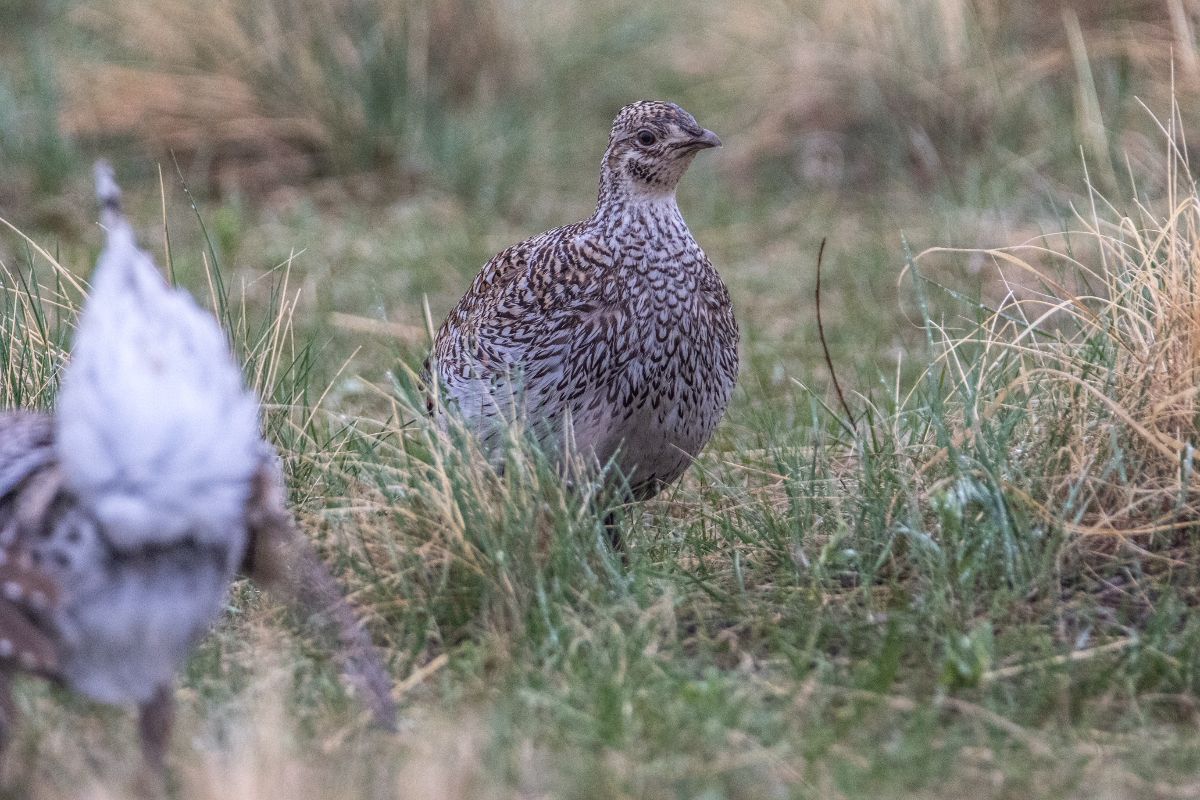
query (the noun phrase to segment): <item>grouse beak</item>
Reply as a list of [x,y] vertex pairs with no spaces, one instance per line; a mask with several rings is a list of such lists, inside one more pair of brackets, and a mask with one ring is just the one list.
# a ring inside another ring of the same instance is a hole
[[698,150],[712,148],[721,147],[722,143],[719,137],[712,131],[705,129],[700,135],[692,139],[691,144],[693,149]]

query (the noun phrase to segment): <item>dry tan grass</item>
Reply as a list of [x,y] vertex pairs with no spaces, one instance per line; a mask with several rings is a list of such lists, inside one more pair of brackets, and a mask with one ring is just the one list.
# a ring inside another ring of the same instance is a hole
[[544,756],[530,746],[517,767],[527,776],[515,787],[507,786],[487,765],[488,723],[475,714],[409,717],[402,732],[395,735],[368,729],[360,721],[326,713],[319,718],[319,733],[308,732],[290,709],[293,672],[286,641],[274,623],[260,616],[240,624],[236,636],[245,644],[226,655],[233,670],[251,669],[251,683],[228,700],[215,702],[198,698],[190,691],[180,690],[181,711],[171,750],[170,795],[146,790],[147,776],[140,771],[132,715],[83,707],[66,708],[44,693],[29,699],[30,709],[19,743],[6,762],[5,786],[19,796],[39,800],[117,800],[136,796],[257,800],[271,798],[326,800],[409,797],[436,800],[537,798],[538,775],[550,774]]
[[[727,63],[727,81],[736,86],[745,118],[754,121],[749,135],[741,136],[738,170],[764,159],[788,160],[796,174],[817,184],[857,184],[876,188],[880,166],[901,155],[919,181],[927,182],[959,167],[964,153],[987,150],[1034,176],[1059,133],[1049,121],[1064,114],[1088,152],[1110,172],[1110,145],[1143,152],[1146,141],[1131,133],[1128,141],[1108,142],[1094,67],[1128,63],[1131,82],[1154,108],[1168,108],[1172,89],[1161,80],[1177,64],[1175,89],[1189,115],[1200,92],[1200,62],[1194,34],[1200,13],[1196,0],[1167,0],[1117,4],[1100,0],[1085,2],[988,2],[984,0],[861,0],[841,4],[782,0],[752,7],[731,7],[721,23],[726,37],[713,45]],[[1021,142],[1021,152],[1002,152],[1014,140]]]
[[[778,0],[768,3],[686,11],[702,27],[699,33],[663,45],[668,60],[697,82],[717,80],[749,128],[730,140],[736,151],[729,174],[747,179],[755,164],[786,162],[797,175],[814,184],[875,186],[881,166],[903,161],[922,186],[959,169],[977,151],[1037,181],[1047,159],[1062,159],[1065,126],[1096,161],[1106,188],[1125,168],[1112,155],[1126,152],[1135,164],[1159,156],[1138,126],[1113,125],[1112,83],[1126,81],[1153,108],[1165,108],[1174,90],[1189,116],[1200,94],[1199,0],[1000,2],[981,0],[859,0],[843,3]],[[533,4],[521,8],[540,25],[520,27],[501,2],[459,0],[269,0],[262,3],[86,0],[71,17],[100,43],[98,58],[63,61],[63,128],[74,139],[132,135],[159,157],[174,152],[201,168],[216,187],[264,188],[295,183],[332,171],[361,170],[389,160],[411,169],[429,110],[481,103],[529,76],[534,37],[564,29],[563,17],[583,12]],[[1175,68],[1175,86],[1162,79]],[[596,25],[614,24],[601,14]]]
[[[1029,467],[1050,480],[1048,499],[1063,510],[1042,512],[1080,540],[1117,536],[1121,540],[1187,531],[1200,513],[1200,479],[1194,466],[1200,403],[1200,198],[1187,171],[1177,115],[1162,127],[1170,149],[1165,198],[1152,206],[1139,203],[1125,213],[1093,192],[1091,208],[1078,209],[1075,232],[1042,237],[1023,246],[975,252],[1043,287],[1038,293],[1010,297],[979,342],[986,370],[1016,357],[1020,374],[977,410],[986,416],[1009,404],[1027,403],[1035,430],[1030,441],[1046,443],[1029,451],[1042,461]],[[967,370],[956,362],[963,341],[947,349],[945,360],[964,381]],[[925,260],[944,249],[921,254]]]
[[480,97],[513,78],[521,56],[498,3],[463,0],[367,0],[271,0],[247,4],[234,0],[194,3],[183,0],[89,1],[73,9],[73,21],[100,41],[100,58],[68,60],[60,65],[66,93],[62,115],[64,131],[77,138],[133,136],[153,152],[202,159],[215,183],[249,187],[296,182],[332,168],[362,166],[335,163],[353,150],[401,160],[432,105],[461,103]]
[[0,259],[0,306],[11,310],[0,327],[0,348],[7,354],[0,372],[0,402],[6,408],[45,402],[56,384],[58,368],[66,360],[66,353],[56,335],[64,321],[76,319],[83,282],[61,265],[55,257],[0,217],[0,228],[10,229],[26,244],[38,268],[32,271],[16,263],[7,263]]

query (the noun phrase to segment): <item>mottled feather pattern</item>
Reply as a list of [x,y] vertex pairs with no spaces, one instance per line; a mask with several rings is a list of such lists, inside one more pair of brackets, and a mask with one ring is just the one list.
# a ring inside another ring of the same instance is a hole
[[616,118],[602,165],[597,209],[589,219],[542,234],[503,251],[487,263],[439,330],[427,370],[474,431],[494,453],[504,427],[518,421],[529,426],[543,444],[560,452],[569,449],[600,465],[613,460],[636,498],[648,497],[679,477],[710,437],[728,405],[738,370],[738,331],[727,289],[687,227],[675,199],[675,188],[697,151],[720,143],[685,111],[672,104],[648,101],[628,105]]
[[54,459],[53,440],[53,423],[48,415],[33,412],[15,411],[0,414],[0,528],[4,527],[3,500],[40,468],[50,463]]
[[51,467],[54,459],[52,419],[46,414],[18,411],[0,414],[0,665],[37,673],[50,677],[57,676],[59,665],[57,648],[50,636],[34,624],[34,619],[49,614],[59,605],[60,587],[32,557],[21,534],[25,517],[33,511],[30,502],[41,503],[45,493],[40,480]]

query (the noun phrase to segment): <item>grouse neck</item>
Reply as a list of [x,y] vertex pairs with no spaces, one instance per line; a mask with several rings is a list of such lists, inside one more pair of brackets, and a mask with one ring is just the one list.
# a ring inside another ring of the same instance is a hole
[[666,194],[650,196],[601,199],[591,220],[594,225],[602,231],[606,238],[620,238],[632,235],[638,238],[652,238],[668,232],[676,235],[688,231],[673,191]]
[[657,187],[630,181],[619,181],[610,169],[602,172],[598,190],[597,206],[599,212],[608,207],[621,206],[629,204],[675,202],[677,186]]

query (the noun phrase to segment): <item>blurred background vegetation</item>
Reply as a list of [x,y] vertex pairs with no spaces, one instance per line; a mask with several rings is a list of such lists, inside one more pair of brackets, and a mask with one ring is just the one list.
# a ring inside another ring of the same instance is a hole
[[[828,316],[880,323],[828,331],[849,373],[892,369],[909,336],[895,283],[901,230],[918,250],[925,245],[1002,245],[1057,228],[1070,203],[1083,197],[1082,171],[1101,190],[1127,194],[1161,192],[1168,154],[1155,118],[1169,119],[1173,92],[1185,130],[1200,111],[1200,58],[1196,42],[1197,6],[1189,0],[1092,0],[998,3],[957,0],[784,1],[718,6],[707,3],[554,3],[543,0],[212,0],[13,0],[0,9],[0,215],[27,231],[47,232],[64,249],[88,240],[87,164],[99,154],[117,159],[133,196],[154,207],[162,179],[168,206],[183,206],[182,184],[201,201],[225,268],[259,274],[303,250],[295,265],[316,313],[302,317],[343,358],[364,332],[395,341],[398,354],[421,329],[420,296],[426,293],[439,320],[478,265],[504,244],[589,213],[598,158],[615,109],[637,97],[673,98],[722,135],[727,147],[699,163],[682,190],[685,213],[730,281],[747,321],[752,377],[770,383],[818,365],[809,306],[817,241],[830,238]],[[995,282],[970,263],[956,267],[973,287]]]
[[74,158],[117,147],[144,160],[178,158],[192,182],[211,191],[264,193],[329,177],[387,179],[385,200],[435,187],[503,211],[512,200],[571,185],[553,177],[577,162],[580,136],[599,136],[616,108],[634,96],[676,97],[728,129],[727,178],[755,196],[851,189],[878,196],[884,179],[969,199],[983,186],[995,198],[1040,176],[1045,189],[1075,175],[1080,145],[1109,172],[1131,154],[1150,158],[1157,150],[1138,100],[1162,110],[1175,92],[1185,110],[1200,81],[1189,0],[1098,0],[996,3],[923,0],[916,2],[767,2],[721,10],[702,3],[558,4],[509,0],[271,0],[256,4],[86,0],[12,0],[3,11],[4,98],[3,137],[10,211],[17,189],[61,190],[79,170]]
[[[268,429],[287,457],[294,500],[391,654],[414,730],[394,743],[359,737],[327,665],[248,590],[193,664],[186,683],[183,796],[388,796],[388,786],[422,786],[420,797],[1195,797],[1200,751],[1195,726],[1200,670],[1195,531],[1200,499],[1193,462],[1200,370],[1200,293],[1193,273],[1200,232],[1188,136],[1200,122],[1200,0],[765,0],[756,3],[500,0],[8,0],[0,6],[0,217],[22,232],[0,230],[0,278],[6,303],[0,349],[5,404],[48,405],[79,292],[48,260],[85,279],[98,247],[88,165],[99,155],[115,160],[146,248],[220,314],[269,408]],[[422,426],[403,389],[436,326],[486,259],[508,244],[591,213],[599,159],[615,111],[638,97],[677,100],[726,143],[697,161],[679,191],[684,216],[729,285],[744,333],[741,381],[727,422],[681,489],[634,517],[632,564],[616,566],[588,515],[535,457],[498,478]],[[858,420],[843,429],[816,329],[814,259],[827,237],[821,302],[828,345]],[[59,706],[24,695],[44,720],[26,746],[70,762]],[[65,797],[88,763],[50,779]],[[109,751],[118,737],[103,719],[88,730]],[[925,252],[926,247],[995,248],[1028,244],[1022,251]],[[263,648],[285,653],[254,681]]]

